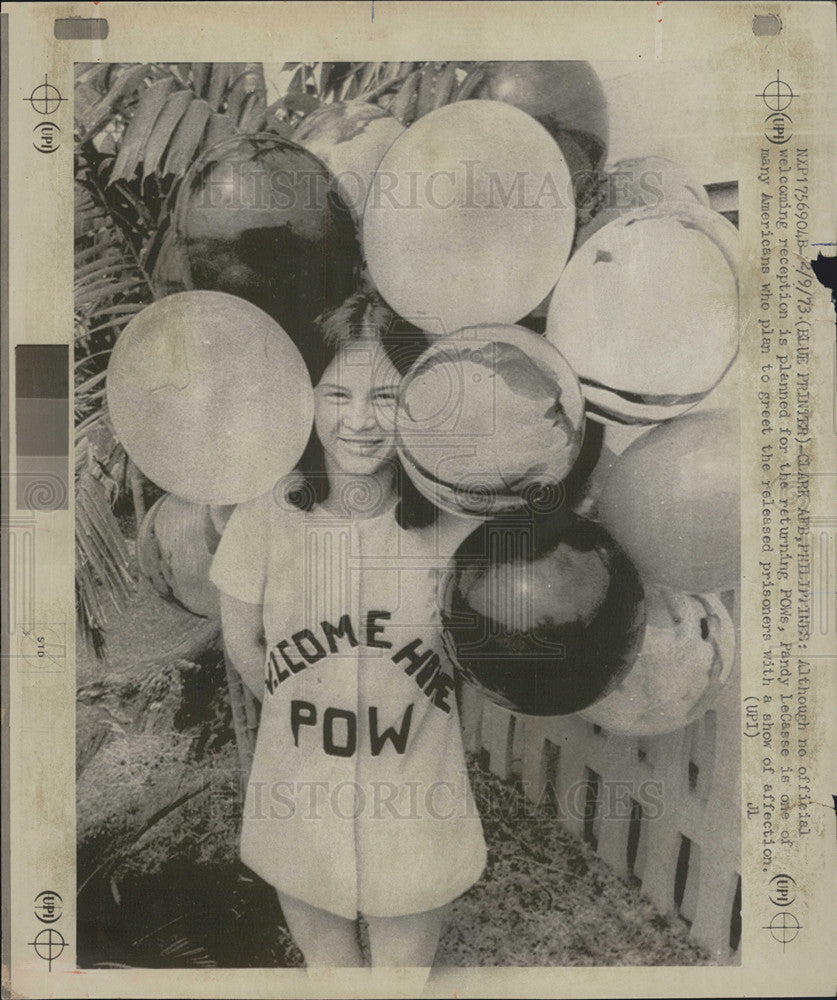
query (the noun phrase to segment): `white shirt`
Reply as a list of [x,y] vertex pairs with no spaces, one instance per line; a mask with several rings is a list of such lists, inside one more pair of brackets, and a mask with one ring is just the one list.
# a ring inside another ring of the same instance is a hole
[[265,880],[287,894],[341,916],[393,916],[422,912],[442,905],[464,892],[479,878],[486,860],[485,843],[466,772],[451,666],[441,646],[437,585],[448,559],[474,522],[442,517],[440,525],[406,531],[398,527],[392,510],[368,519],[339,520],[317,508],[310,513],[279,507],[272,493],[237,507],[228,523],[213,563],[211,578],[222,592],[247,603],[263,604],[267,654],[261,723],[245,804],[241,844],[242,860]]

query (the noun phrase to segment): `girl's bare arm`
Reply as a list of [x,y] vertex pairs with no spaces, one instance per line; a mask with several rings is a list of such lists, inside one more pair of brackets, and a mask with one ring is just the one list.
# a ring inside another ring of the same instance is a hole
[[224,643],[231,662],[254,695],[261,701],[263,696],[264,678],[265,642],[263,622],[263,606],[244,602],[220,592],[220,604]]

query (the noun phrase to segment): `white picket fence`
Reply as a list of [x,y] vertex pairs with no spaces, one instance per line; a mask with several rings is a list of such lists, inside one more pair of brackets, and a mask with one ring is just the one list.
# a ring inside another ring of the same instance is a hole
[[690,938],[709,951],[719,965],[739,962],[741,886],[740,873],[740,676],[737,662],[729,681],[710,710],[681,731],[653,738],[634,738],[609,733],[575,715],[544,718],[519,715],[491,703],[473,687],[463,684],[461,705],[466,746],[479,754],[483,765],[503,779],[518,783],[529,801],[554,808],[557,822],[585,841],[622,877],[639,879],[642,891],[663,914],[680,917],[690,925]]

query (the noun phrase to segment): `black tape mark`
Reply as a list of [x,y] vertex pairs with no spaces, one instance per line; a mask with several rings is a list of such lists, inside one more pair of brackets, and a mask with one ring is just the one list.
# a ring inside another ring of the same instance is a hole
[[831,257],[825,256],[819,251],[817,259],[810,262],[815,276],[822,285],[831,291],[832,302],[837,309],[837,257]]
[[104,40],[108,37],[109,29],[107,18],[92,18],[68,17],[66,18],[56,18],[54,24],[54,37],[58,40]]

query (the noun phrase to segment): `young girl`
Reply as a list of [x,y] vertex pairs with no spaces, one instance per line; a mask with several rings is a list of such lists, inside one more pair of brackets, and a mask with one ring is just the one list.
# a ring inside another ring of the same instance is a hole
[[388,335],[392,315],[378,300],[358,295],[325,323],[324,345],[330,359],[315,390],[315,431],[296,480],[234,510],[213,563],[212,578],[220,590],[223,631],[229,657],[262,704],[260,728],[245,804],[241,844],[242,861],[277,889],[286,921],[309,966],[362,966],[356,919],[361,913],[367,922],[372,966],[431,966],[448,904],[480,878],[486,856],[482,830],[467,778],[451,667],[442,650],[436,592],[439,574],[475,522],[440,513],[418,494],[396,460],[394,412],[401,374],[419,352],[402,337]]

